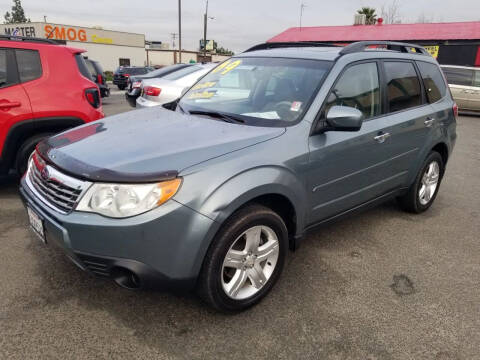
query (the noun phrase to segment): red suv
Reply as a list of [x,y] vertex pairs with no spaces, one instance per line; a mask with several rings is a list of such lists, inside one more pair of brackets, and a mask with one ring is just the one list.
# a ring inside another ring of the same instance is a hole
[[50,40],[18,37],[0,36],[0,174],[6,174],[12,169],[23,175],[29,157],[38,142],[44,138],[64,130],[104,117],[99,90],[92,80],[82,54],[84,50],[59,45]]

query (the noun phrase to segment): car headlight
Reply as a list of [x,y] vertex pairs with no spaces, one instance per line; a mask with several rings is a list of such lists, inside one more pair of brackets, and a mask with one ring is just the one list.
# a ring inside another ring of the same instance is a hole
[[178,190],[181,184],[182,180],[178,177],[177,179],[151,184],[124,184],[102,183],[94,183],[87,191],[81,199],[76,208],[77,211],[92,212],[110,217],[119,218],[134,216],[148,211],[163,204],[173,196]]

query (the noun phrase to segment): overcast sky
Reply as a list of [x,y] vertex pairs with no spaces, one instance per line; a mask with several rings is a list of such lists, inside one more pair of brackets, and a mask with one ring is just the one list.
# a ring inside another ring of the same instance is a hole
[[[47,21],[61,24],[85,26],[99,26],[108,29],[139,33],[144,33],[147,40],[155,40],[171,43],[171,33],[178,32],[178,0],[21,0],[27,16],[33,21],[43,21],[43,16],[47,15]],[[220,46],[226,47],[237,52],[243,50],[252,45],[263,42],[286,29],[293,26],[298,26],[301,0],[209,0],[209,16],[216,18],[208,22],[208,38],[216,40]],[[480,21],[480,0],[398,0],[400,7],[400,14],[403,22],[414,22],[422,15],[437,22],[460,21]],[[338,25],[350,25],[353,21],[353,15],[360,6],[374,6],[379,14],[382,4],[388,4],[393,0],[303,0],[306,5],[303,18],[303,26]],[[182,47],[189,50],[198,49],[198,40],[203,37],[203,14],[205,10],[205,0],[182,0]],[[12,0],[0,0],[0,10],[3,21],[3,15],[12,6]]]

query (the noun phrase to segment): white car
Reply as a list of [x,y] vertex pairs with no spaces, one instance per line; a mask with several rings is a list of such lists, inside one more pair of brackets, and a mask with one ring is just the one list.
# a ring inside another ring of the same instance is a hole
[[141,96],[138,97],[136,101],[137,107],[149,107],[161,105],[175,100],[181,96],[183,91],[191,87],[200,78],[216,66],[219,64],[209,63],[207,64],[199,64],[188,67],[167,75],[162,78],[151,79],[143,80],[141,87]]

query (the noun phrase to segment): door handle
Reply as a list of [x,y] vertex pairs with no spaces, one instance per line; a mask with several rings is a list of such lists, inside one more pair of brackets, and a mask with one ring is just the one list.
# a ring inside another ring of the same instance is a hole
[[21,106],[21,103],[17,101],[15,102],[6,102],[0,103],[0,109],[6,109],[10,108],[17,107]]
[[429,118],[431,117],[427,118],[424,122],[425,126],[427,127],[431,127],[433,124],[435,120],[434,118]]
[[382,133],[374,137],[374,141],[375,140],[379,143],[384,143],[386,139],[390,137],[391,136],[390,133]]

